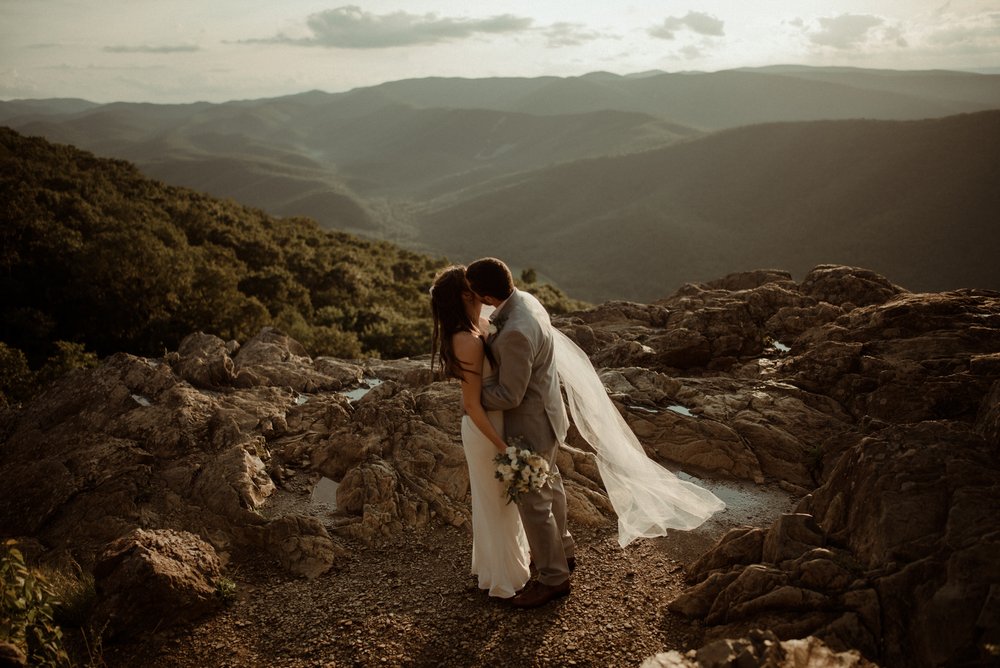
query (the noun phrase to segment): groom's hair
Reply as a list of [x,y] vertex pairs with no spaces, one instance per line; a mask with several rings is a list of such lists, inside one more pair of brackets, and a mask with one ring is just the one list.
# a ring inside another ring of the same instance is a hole
[[510,270],[504,262],[496,258],[488,257],[473,261],[466,269],[466,277],[472,290],[481,296],[488,296],[504,301],[514,292],[514,281]]

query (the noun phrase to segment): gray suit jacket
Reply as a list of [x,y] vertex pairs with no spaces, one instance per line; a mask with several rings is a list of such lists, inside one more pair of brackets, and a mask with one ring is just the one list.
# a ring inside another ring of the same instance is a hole
[[565,406],[563,402],[553,352],[553,338],[548,314],[536,298],[528,293],[516,290],[491,319],[498,332],[488,338],[488,345],[498,365],[498,374],[492,379],[485,379],[481,397],[487,410],[504,410],[504,427],[506,437],[521,436],[539,453],[554,453],[556,446],[565,440],[569,424]]

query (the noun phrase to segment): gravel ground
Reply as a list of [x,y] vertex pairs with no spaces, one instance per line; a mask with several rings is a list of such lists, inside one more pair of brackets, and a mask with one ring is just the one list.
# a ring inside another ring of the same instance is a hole
[[238,598],[222,612],[194,626],[161,633],[138,644],[105,646],[104,659],[109,667],[140,666],[187,667],[240,666],[637,666],[644,658],[669,649],[684,650],[699,646],[702,634],[698,625],[667,611],[664,606],[683,589],[683,567],[698,557],[729,527],[744,524],[763,526],[793,505],[793,500],[778,488],[700,480],[728,502],[729,508],[696,531],[637,541],[624,550],[618,546],[614,527],[574,528],[578,561],[570,596],[534,610],[521,610],[482,594],[467,571],[472,537],[463,531],[443,526],[399,533],[377,547],[361,548],[337,570],[311,581],[296,577],[265,561],[231,564],[229,575],[238,585]]

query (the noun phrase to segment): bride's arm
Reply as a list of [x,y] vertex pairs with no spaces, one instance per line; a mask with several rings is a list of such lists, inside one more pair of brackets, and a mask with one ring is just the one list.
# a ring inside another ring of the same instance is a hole
[[482,386],[482,373],[484,354],[484,345],[482,339],[470,333],[463,332],[455,335],[453,345],[456,357],[463,370],[463,377],[461,381],[463,405],[466,413],[483,434],[487,437],[500,452],[505,451],[507,446],[490,421],[482,404],[481,396]]

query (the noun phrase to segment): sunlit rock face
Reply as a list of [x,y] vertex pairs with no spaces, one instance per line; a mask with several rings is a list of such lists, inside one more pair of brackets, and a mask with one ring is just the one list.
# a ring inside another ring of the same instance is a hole
[[[897,666],[979,661],[986,644],[1000,642],[997,609],[1000,499],[1000,294],[980,290],[912,295],[867,269],[821,265],[797,284],[786,272],[766,270],[731,275],[710,283],[688,285],[654,304],[612,302],[553,320],[590,355],[610,396],[653,459],[696,475],[775,483],[802,498],[797,509],[769,526],[736,528],[688,568],[691,588],[670,604],[671,611],[703,620],[709,639],[746,638],[753,628],[766,628],[782,641],[814,637],[833,653],[854,649],[870,660]],[[459,383],[433,379],[427,358],[361,361],[311,357],[295,340],[269,328],[243,345],[196,332],[161,360],[114,354],[95,369],[67,376],[21,409],[6,409],[0,418],[0,524],[7,536],[32,537],[50,550],[68,550],[88,569],[117,541],[137,530],[186,532],[211,548],[222,566],[233,556],[264,554],[291,572],[312,578],[334,568],[358,548],[404,530],[441,523],[470,528],[468,475],[460,439]],[[558,458],[574,524],[613,526],[615,519],[588,444],[573,431]],[[311,503],[313,488],[324,479],[324,503]]]
[[812,636],[803,639],[781,640],[773,632],[754,630],[745,637],[734,639],[723,639],[712,642],[701,648],[683,653],[676,650],[660,653],[648,658],[641,664],[641,668],[716,668],[720,666],[746,668],[875,668],[875,664],[865,658],[856,650],[834,651],[821,640]]
[[213,547],[193,534],[182,531],[137,529],[111,543],[99,557],[94,569],[98,599],[94,615],[110,638],[126,638],[154,627],[165,627],[187,623],[218,608],[221,602],[216,595],[216,583],[221,574],[221,563]]

